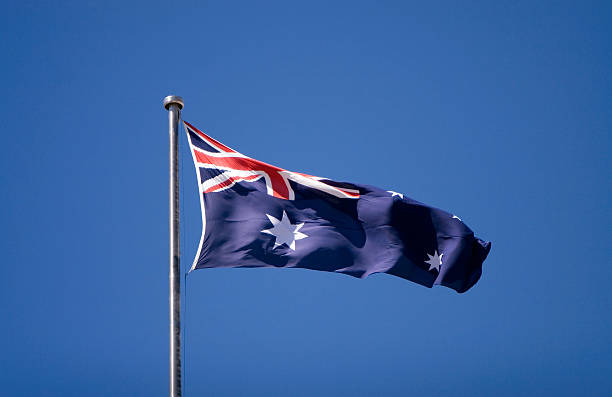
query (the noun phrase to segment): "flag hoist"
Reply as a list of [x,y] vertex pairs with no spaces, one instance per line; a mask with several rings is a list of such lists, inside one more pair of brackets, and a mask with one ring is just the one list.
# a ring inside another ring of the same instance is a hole
[[168,110],[169,122],[169,304],[170,342],[169,346],[170,392],[170,397],[181,397],[181,354],[180,331],[180,259],[179,240],[180,236],[179,229],[179,198],[178,125],[180,117],[180,112],[184,105],[182,97],[170,95],[164,98],[163,105]]

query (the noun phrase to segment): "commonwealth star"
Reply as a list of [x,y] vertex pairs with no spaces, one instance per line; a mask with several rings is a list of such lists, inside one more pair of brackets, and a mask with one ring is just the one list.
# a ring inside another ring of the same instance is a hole
[[291,224],[291,223],[285,211],[284,210],[280,220],[271,215],[267,214],[266,215],[274,227],[260,231],[263,233],[269,234],[275,237],[274,248],[285,244],[291,249],[295,251],[295,241],[309,237],[303,233],[298,231],[303,227],[304,223],[296,224]]

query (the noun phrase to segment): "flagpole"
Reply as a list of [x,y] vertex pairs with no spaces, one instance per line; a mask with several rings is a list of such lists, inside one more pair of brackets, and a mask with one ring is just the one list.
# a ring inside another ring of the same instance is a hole
[[182,97],[170,95],[164,98],[163,105],[168,110],[169,120],[169,246],[170,250],[169,263],[169,294],[170,346],[170,366],[170,397],[181,397],[181,354],[180,331],[180,279],[179,220],[179,194],[178,135],[180,112],[184,105]]

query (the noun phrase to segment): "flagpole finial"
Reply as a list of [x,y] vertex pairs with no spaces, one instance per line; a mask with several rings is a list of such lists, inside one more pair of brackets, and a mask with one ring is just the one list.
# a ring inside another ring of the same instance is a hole
[[179,110],[183,108],[184,106],[184,102],[181,96],[169,95],[164,98],[163,103],[165,109],[169,110],[169,109],[172,104],[176,104],[179,108]]

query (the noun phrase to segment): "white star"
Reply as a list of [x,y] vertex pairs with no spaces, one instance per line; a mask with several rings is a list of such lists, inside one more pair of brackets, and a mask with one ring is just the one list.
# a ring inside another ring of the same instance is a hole
[[428,258],[428,260],[424,262],[430,265],[429,271],[430,271],[435,268],[438,272],[440,271],[440,267],[442,264],[442,258],[443,254],[438,255],[438,254],[437,250],[435,250],[433,255],[427,254]]
[[305,223],[297,224],[291,224],[291,223],[285,211],[283,211],[281,220],[279,220],[273,216],[266,214],[273,226],[272,228],[263,230],[260,232],[275,236],[274,248],[284,244],[293,250],[295,250],[295,241],[309,237],[303,233],[299,232],[299,230]]
[[402,193],[400,193],[393,191],[386,191],[392,194],[392,197],[399,196],[402,200],[404,197]]
[[461,218],[457,217],[459,216],[453,215],[452,218],[454,219],[458,219],[456,220],[462,221]]

